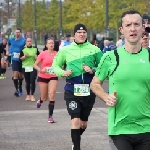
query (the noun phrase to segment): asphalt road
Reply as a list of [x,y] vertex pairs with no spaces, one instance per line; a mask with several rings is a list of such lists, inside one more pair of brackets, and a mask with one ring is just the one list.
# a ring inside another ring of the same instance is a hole
[[[36,106],[36,102],[26,101],[25,100],[26,95],[25,86],[25,82],[23,82],[23,96],[18,97],[14,96],[15,89],[13,85],[13,81],[11,79],[12,75],[12,71],[11,70],[7,70],[6,74],[7,78],[2,80],[0,80],[0,111],[9,111],[26,110],[33,110],[37,109]],[[65,79],[60,78],[59,81],[56,95],[55,99],[56,103],[55,105],[55,109],[59,109],[66,108],[64,98],[64,91]],[[103,101],[102,101],[98,98],[96,98],[96,102],[94,106],[95,107],[101,108],[106,107],[106,106]],[[39,87],[37,82],[36,88],[35,95],[36,100],[38,100],[40,96]],[[47,108],[48,100],[44,103],[43,103],[41,108],[39,108],[43,110],[47,110]],[[104,87],[107,91],[108,84],[108,81],[104,82]]]
[[[36,108],[36,102],[29,102],[25,101],[26,94],[25,93],[25,84],[23,81],[23,88],[24,94],[20,97],[14,97],[14,88],[13,83],[11,79],[12,75],[12,71],[7,69],[6,75],[8,79],[0,80],[0,150],[61,150],[71,150],[72,141],[70,135],[70,125],[71,127],[70,117],[67,112],[64,99],[63,97],[65,81],[64,79],[59,79],[59,82],[56,95],[56,103],[54,113],[54,118],[56,122],[55,124],[51,124],[47,123],[48,111],[48,101],[42,104],[41,108],[39,109]],[[85,132],[82,136],[81,149],[84,150],[109,150],[109,145],[107,133],[107,108],[103,102],[98,98],[96,98],[96,102],[89,118],[88,127]],[[40,97],[39,88],[37,83],[35,94],[36,100]],[[107,91],[108,87],[107,80],[104,84],[104,87]]]

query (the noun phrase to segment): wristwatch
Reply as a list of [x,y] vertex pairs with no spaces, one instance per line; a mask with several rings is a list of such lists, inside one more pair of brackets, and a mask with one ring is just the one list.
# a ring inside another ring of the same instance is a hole
[[92,71],[94,73],[97,71],[93,68]]

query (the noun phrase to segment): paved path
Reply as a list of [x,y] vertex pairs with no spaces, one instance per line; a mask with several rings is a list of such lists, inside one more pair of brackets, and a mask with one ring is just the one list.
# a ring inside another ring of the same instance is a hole
[[[54,116],[56,123],[52,124],[47,123],[47,119],[48,111],[47,109],[48,101],[44,103],[40,109],[37,109],[35,106],[36,102],[27,102],[23,99],[25,99],[25,94],[21,97],[17,97],[13,96],[14,90],[13,84],[11,79],[12,73],[9,69],[6,74],[7,79],[3,80],[0,80],[0,150],[71,150],[71,146],[72,144],[70,136],[70,117],[66,110],[65,102],[63,99],[63,87],[65,83],[65,79],[60,79],[58,89],[57,88],[56,101]],[[86,131],[83,135],[81,145],[82,150],[109,150],[108,142],[107,129],[107,109],[104,103],[96,97],[96,102],[92,111],[91,115],[89,119],[88,127]],[[37,86],[35,94],[36,99],[38,99],[40,95],[38,85]],[[108,86],[107,80],[104,84],[104,88],[107,90]],[[23,83],[23,87],[25,86]]]

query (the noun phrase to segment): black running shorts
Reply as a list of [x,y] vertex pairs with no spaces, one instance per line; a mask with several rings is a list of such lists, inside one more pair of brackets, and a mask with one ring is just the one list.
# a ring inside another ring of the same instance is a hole
[[110,140],[109,141],[111,149],[112,150],[150,150],[150,134],[149,132],[147,133],[132,134],[128,134],[116,135],[110,136]]
[[95,97],[96,97],[94,93],[92,93],[88,96],[75,96],[73,92],[69,91],[65,91],[64,96],[65,101],[66,99],[66,104],[68,112],[71,117],[74,116],[76,117],[74,118],[79,118],[83,121],[88,121],[88,118],[95,102]]
[[52,77],[47,79],[45,78],[38,77],[37,82],[49,83],[51,80],[58,80],[58,77]]

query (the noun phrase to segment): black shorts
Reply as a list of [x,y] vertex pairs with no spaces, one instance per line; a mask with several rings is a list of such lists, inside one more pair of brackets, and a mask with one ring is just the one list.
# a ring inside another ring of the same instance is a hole
[[111,149],[112,150],[150,150],[150,132],[146,133],[134,134],[120,135],[116,135],[110,136],[110,141],[109,141]]
[[38,77],[37,82],[41,82],[48,83],[52,80],[58,80],[58,77],[53,77],[46,79],[47,78]]
[[65,101],[66,99],[66,104],[69,115],[72,117],[72,115],[76,117],[74,118],[79,118],[83,121],[88,121],[88,118],[95,102],[95,97],[96,97],[94,93],[92,93],[88,96],[75,96],[73,92],[69,91],[65,91],[64,96]]
[[12,60],[12,70],[15,71],[22,72],[22,62],[20,61],[16,61]]

